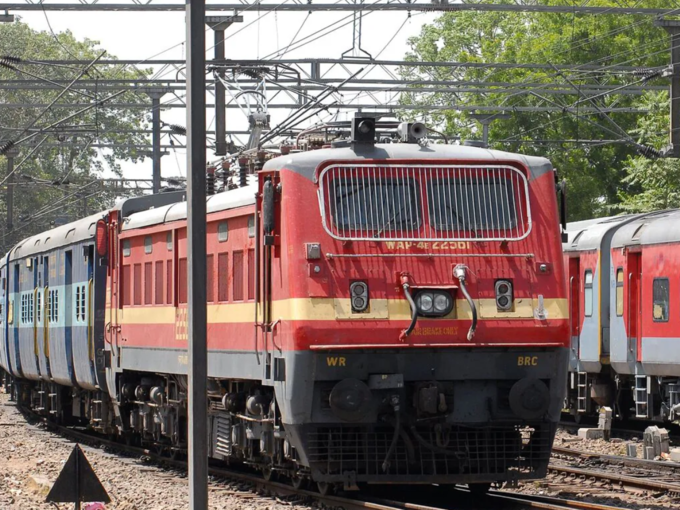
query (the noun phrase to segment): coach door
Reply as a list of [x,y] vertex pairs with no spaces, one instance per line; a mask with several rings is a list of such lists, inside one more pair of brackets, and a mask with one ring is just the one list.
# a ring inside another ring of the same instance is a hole
[[72,287],[73,277],[73,255],[71,250],[65,252],[65,259],[64,263],[65,267],[64,290],[65,294],[64,299],[64,329],[66,353],[66,359],[69,366],[69,374],[74,385],[76,385],[77,381],[75,371],[75,360],[73,352],[72,334],[73,318],[73,291]]
[[49,256],[44,256],[42,260],[43,264],[42,270],[43,276],[43,286],[44,284],[42,303],[43,310],[42,317],[42,339],[38,339],[43,342],[43,350],[45,361],[46,374],[51,378],[50,357],[49,338],[50,340],[49,317],[48,301],[49,291],[49,283],[50,279],[49,270]]
[[627,255],[628,281],[627,308],[625,311],[626,317],[628,345],[629,351],[633,360],[637,360],[641,338],[641,315],[642,311],[641,286],[641,252],[630,253],[629,251]]
[[581,321],[580,312],[581,309],[580,304],[580,260],[577,256],[569,259],[569,284],[570,322],[570,330],[572,354],[573,358],[578,359],[580,348],[579,342],[580,334],[580,325]]

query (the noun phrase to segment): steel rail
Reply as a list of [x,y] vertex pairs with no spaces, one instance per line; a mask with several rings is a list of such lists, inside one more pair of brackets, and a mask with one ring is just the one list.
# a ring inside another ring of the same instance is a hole
[[680,483],[661,482],[648,478],[640,478],[632,476],[600,470],[577,468],[569,466],[563,466],[551,463],[548,468],[549,472],[562,474],[589,479],[593,479],[612,482],[625,486],[648,490],[664,492],[676,495],[680,495]]
[[553,446],[552,453],[558,455],[588,459],[598,460],[610,464],[618,464],[632,467],[676,472],[680,473],[680,463],[668,461],[660,461],[649,459],[643,459],[617,455],[610,455],[570,449],[562,447]]
[[489,497],[494,498],[502,498],[503,501],[514,502],[536,508],[547,510],[579,509],[582,510],[617,510],[621,508],[603,504],[574,500],[569,500],[546,496],[532,495],[506,492],[504,491],[489,491]]
[[[323,495],[315,491],[295,488],[286,484],[266,479],[258,475],[225,468],[210,466],[209,471],[211,476],[231,480],[235,480],[252,484],[254,489],[264,488],[278,495],[296,495],[315,500],[330,508],[385,510],[448,510],[448,504],[444,507],[412,502],[395,501],[383,498],[366,497],[359,493],[356,498],[336,495]],[[147,458],[157,464],[181,470],[187,470],[187,462],[163,456],[148,448],[126,445],[100,436],[80,431],[55,423],[31,410],[16,406],[25,417],[45,424],[46,428],[61,435],[82,443],[102,445],[112,450],[135,456]],[[487,502],[499,502],[499,508],[507,508],[508,503],[544,510],[623,510],[622,507],[549,497],[545,496],[529,495],[497,490],[493,490],[483,499]],[[462,492],[470,492],[466,490],[455,487]],[[494,508],[490,504],[484,508]],[[451,496],[447,493],[446,500]]]

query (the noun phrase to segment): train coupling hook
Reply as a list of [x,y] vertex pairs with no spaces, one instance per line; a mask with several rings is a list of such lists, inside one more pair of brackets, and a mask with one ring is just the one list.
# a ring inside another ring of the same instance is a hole
[[412,332],[416,326],[418,315],[418,311],[410,291],[411,285],[411,276],[407,273],[401,273],[400,278],[400,283],[411,309],[411,322],[408,328],[402,331],[398,339],[403,342]]
[[466,285],[467,275],[469,268],[463,264],[459,264],[454,267],[453,272],[454,277],[458,279],[460,284],[460,288],[471,309],[472,315],[472,323],[467,335],[467,340],[471,341],[475,335],[477,324],[477,310],[474,302],[470,295]]

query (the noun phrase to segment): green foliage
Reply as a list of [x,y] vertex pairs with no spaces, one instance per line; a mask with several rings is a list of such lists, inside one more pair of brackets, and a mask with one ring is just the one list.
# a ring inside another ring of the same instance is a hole
[[[627,174],[623,182],[628,186],[622,189],[619,194],[621,201],[617,208],[630,212],[647,212],[656,210],[680,207],[680,161],[676,159],[651,159],[639,156],[629,156],[625,162],[624,168]],[[649,110],[649,114],[642,117],[638,120],[638,125],[633,133],[639,137],[638,142],[662,151],[668,144],[669,106],[668,93],[648,94],[642,98],[643,104]]]
[[[653,26],[652,18],[643,16],[573,15],[484,12],[450,12],[441,16],[434,23],[424,26],[419,36],[411,39],[407,60],[472,63],[541,63],[546,67],[540,69],[471,67],[403,67],[401,73],[404,78],[416,81],[458,80],[462,87],[486,88],[485,93],[450,93],[424,94],[417,91],[426,85],[413,85],[414,92],[403,96],[403,104],[448,106],[452,109],[430,111],[425,120],[443,128],[448,135],[467,139],[480,137],[481,127],[464,109],[473,106],[492,106],[512,115],[507,119],[494,120],[490,125],[489,141],[492,148],[548,157],[568,183],[570,221],[578,220],[610,213],[612,207],[638,192],[642,184],[640,178],[628,178],[636,158],[634,145],[625,141],[639,126],[640,115],[631,113],[586,113],[582,108],[649,108],[649,103],[639,96],[611,94],[588,98],[581,89],[601,85],[642,86],[639,77],[629,73],[615,73],[607,68],[612,65],[643,66],[662,66],[668,63],[668,36],[664,30]],[[598,72],[588,69],[558,71],[552,67],[566,64],[591,64],[601,68]],[[557,112],[525,112],[513,109],[527,107],[561,107]],[[619,6],[616,0],[590,1],[589,6]],[[647,0],[643,7],[667,7],[667,0]],[[541,3],[564,5],[562,0],[551,0]],[[558,89],[573,93],[566,95],[551,93]],[[582,140],[602,140],[604,143],[583,143]],[[531,93],[526,93],[529,86],[534,86]],[[653,162],[662,167],[666,162]],[[651,84],[665,85],[664,81]]]
[[[121,147],[104,151],[92,149],[91,144],[111,144],[146,145],[144,134],[128,132],[146,128],[145,115],[149,112],[142,108],[110,109],[104,104],[78,115],[18,146],[20,153],[15,159],[15,166],[28,157],[16,172],[14,230],[9,232],[6,223],[5,184],[0,211],[0,244],[4,248],[25,237],[48,228],[56,218],[64,221],[78,219],[86,210],[91,213],[108,205],[117,197],[111,193],[102,191],[96,180],[106,170],[120,176],[120,161],[140,161],[145,157],[134,149]],[[116,91],[98,86],[99,81],[106,78],[123,80],[148,77],[151,71],[115,66],[97,66],[89,69],[81,78],[96,86],[96,90],[69,90],[56,102],[64,107],[45,109],[63,90],[52,87],[45,80],[38,86],[20,89],[0,85],[0,143],[25,137],[51,125],[95,102],[103,100]],[[95,40],[77,41],[69,31],[57,34],[57,41],[51,33],[35,31],[23,22],[0,24],[0,56],[20,57],[22,61],[71,60],[92,61],[103,52]],[[20,63],[13,69],[0,66],[0,80],[34,79],[28,74],[65,85],[79,76],[84,66]],[[137,104],[147,102],[143,95],[126,92],[113,100],[117,103]],[[0,156],[0,179],[5,179],[6,159]],[[20,103],[27,106],[19,108],[4,106],[3,103]],[[23,131],[41,116],[30,132]],[[32,149],[44,139],[42,145],[31,155]],[[105,59],[116,58],[104,54]]]

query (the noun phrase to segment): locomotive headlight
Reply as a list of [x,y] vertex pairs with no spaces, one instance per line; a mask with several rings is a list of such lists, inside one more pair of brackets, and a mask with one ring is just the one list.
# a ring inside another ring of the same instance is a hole
[[365,312],[368,308],[369,302],[368,287],[365,281],[355,281],[350,284],[350,295],[352,310],[353,313],[358,313]]
[[434,317],[438,317],[446,315],[451,311],[453,303],[451,295],[447,291],[429,290],[421,291],[415,298],[417,308],[420,315]]
[[420,312],[427,313],[431,312],[433,308],[433,303],[434,299],[433,294],[429,293],[422,293],[418,295],[417,305]]
[[434,308],[436,311],[441,313],[444,312],[450,308],[451,302],[450,298],[444,294],[436,294],[434,300]]
[[511,311],[513,304],[513,289],[512,282],[508,280],[498,280],[495,284],[495,288],[497,309],[500,311]]

